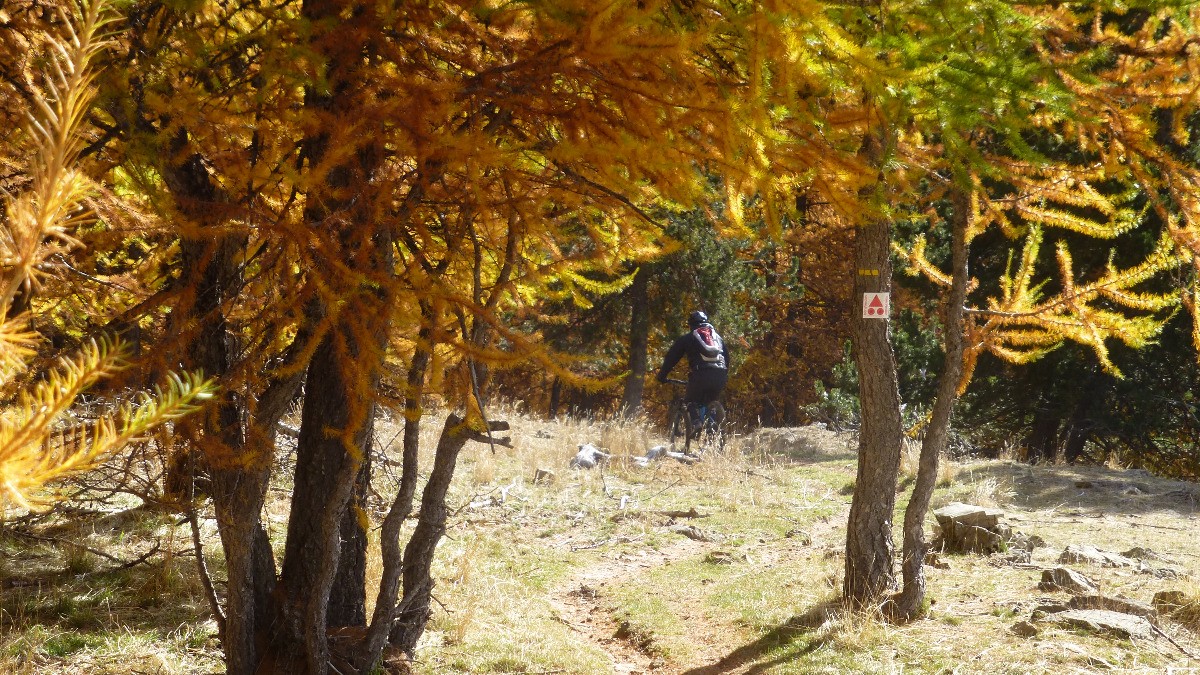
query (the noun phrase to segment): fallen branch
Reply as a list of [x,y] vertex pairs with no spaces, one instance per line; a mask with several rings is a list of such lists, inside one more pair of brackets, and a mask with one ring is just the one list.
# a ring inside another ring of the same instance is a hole
[[[16,578],[4,580],[2,588],[12,588],[24,586],[32,586],[71,579],[79,580],[112,573],[133,567],[143,563],[161,550],[161,542],[155,542],[151,549],[144,554],[133,560],[123,561],[112,556],[104,556],[122,563],[117,566],[74,575],[68,571],[62,571],[44,578],[36,579],[22,579]],[[187,552],[180,552],[172,555],[182,555]],[[27,536],[24,532],[21,536]]]
[[688,511],[674,510],[657,511],[653,513],[671,518],[705,518],[709,516],[709,514],[703,514],[697,511],[696,507],[691,507]]
[[1139,527],[1146,527],[1156,529],[1175,531],[1182,531],[1191,532],[1195,529],[1193,528],[1173,527],[1171,526],[1151,524],[1150,523],[1134,522]]
[[1195,654],[1192,653],[1180,644],[1158,626],[1151,623],[1152,630],[1164,638],[1178,649],[1186,656],[1190,659],[1195,659],[1200,658]]

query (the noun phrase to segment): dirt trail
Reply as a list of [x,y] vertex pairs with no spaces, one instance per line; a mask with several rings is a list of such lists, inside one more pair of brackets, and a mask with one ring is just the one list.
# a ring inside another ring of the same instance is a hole
[[639,645],[636,636],[623,636],[605,601],[605,588],[610,582],[623,580],[642,574],[646,571],[701,552],[712,545],[688,539],[681,540],[661,550],[645,549],[632,553],[622,553],[610,558],[605,558],[582,570],[551,595],[551,604],[561,620],[587,641],[608,655],[612,663],[612,672],[616,675],[640,675],[661,670],[663,664],[661,659],[648,653],[644,645]]

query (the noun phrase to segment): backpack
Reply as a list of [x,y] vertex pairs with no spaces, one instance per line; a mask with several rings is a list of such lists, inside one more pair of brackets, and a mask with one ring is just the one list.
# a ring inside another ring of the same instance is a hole
[[723,341],[712,325],[706,323],[697,327],[692,333],[699,346],[698,352],[703,362],[703,367],[710,367],[725,368]]

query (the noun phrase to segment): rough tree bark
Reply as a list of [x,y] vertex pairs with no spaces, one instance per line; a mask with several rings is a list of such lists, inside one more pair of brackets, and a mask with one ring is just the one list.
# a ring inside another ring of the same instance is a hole
[[259,399],[245,444],[235,454],[244,464],[211,463],[212,495],[227,568],[228,586],[225,608],[226,624],[222,642],[229,675],[248,675],[259,672],[261,636],[267,634],[272,621],[271,600],[276,581],[275,561],[269,537],[262,523],[261,514],[267,492],[276,427],[294,393],[299,387],[302,371],[296,375],[273,381]]
[[[224,306],[239,292],[240,280],[235,260],[242,246],[241,238],[228,234],[205,236],[227,224],[230,198],[215,183],[205,166],[204,159],[191,145],[188,129],[180,128],[169,143],[169,156],[182,158],[174,162],[164,162],[159,168],[179,215],[189,223],[196,234],[180,237],[180,274],[173,284],[178,294],[170,319],[169,335],[174,337],[172,348],[165,350],[169,356],[182,351],[180,360],[187,368],[198,369],[211,376],[221,377],[230,371],[232,364]],[[197,434],[189,434],[192,439],[174,448],[164,475],[164,498],[178,502],[189,501],[207,492],[208,470]],[[242,430],[236,395],[224,386],[220,401],[209,409],[215,417],[207,427],[216,433],[207,439],[235,447],[242,446]],[[194,422],[184,428],[195,429]]]
[[[893,560],[894,548],[891,530],[902,437],[898,378],[891,345],[888,320],[861,318],[861,314],[853,320],[854,357],[858,369],[861,413],[857,475],[848,522],[844,596],[851,605],[860,608],[875,606],[894,584]],[[890,292],[891,270],[889,261],[890,223],[879,221],[867,224],[856,232],[856,257],[858,268],[855,297],[861,299],[866,292]]]
[[[903,430],[901,421],[897,371],[890,339],[890,323],[888,319],[863,318],[859,309],[852,323],[853,352],[858,371],[861,418],[856,482],[847,526],[847,543],[843,591],[845,600],[854,608],[876,607],[894,584],[894,546],[891,530]],[[892,271],[890,262],[891,222],[878,216],[855,231],[855,259],[857,266],[855,297],[859,303],[867,292],[890,292]],[[862,152],[870,166],[883,167],[887,129],[882,128],[866,135]],[[871,187],[862,193],[863,199],[872,199]]]
[[[197,445],[178,449],[182,461],[173,461],[164,490],[179,499],[193,499],[196,471],[206,474],[206,491],[211,495],[226,562],[228,582],[224,609],[213,608],[221,621],[220,634],[229,674],[238,675],[254,673],[258,666],[257,635],[269,624],[269,599],[275,583],[275,562],[269,539],[260,519],[271,468],[269,450],[273,446],[275,425],[285,410],[279,396],[288,397],[298,384],[298,377],[270,385],[260,400],[255,425],[244,425],[245,401],[235,394],[235,387],[224,386],[219,400],[206,411],[205,417],[180,423],[180,436]],[[235,366],[225,308],[239,291],[241,281],[236,260],[243,246],[238,236],[225,235],[214,238],[184,238],[181,244],[180,287],[185,290],[172,313],[171,334],[183,340],[183,365],[220,379],[226,377]],[[203,232],[214,231],[227,215],[218,205],[229,201],[214,183],[200,155],[188,149],[188,133],[181,128],[174,139],[172,156],[182,160],[162,166],[162,175],[175,200],[177,209]]]
[[[305,139],[303,152],[307,169],[314,173],[303,216],[314,232],[332,232],[328,249],[351,274],[335,274],[324,282],[334,296],[321,297],[314,310],[327,330],[309,362],[297,453],[295,483],[283,563],[275,597],[279,630],[272,645],[275,662],[314,675],[329,673],[330,657],[328,635],[329,621],[365,623],[364,555],[359,554],[357,538],[365,539],[364,522],[348,513],[356,486],[364,486],[370,481],[366,459],[377,387],[387,339],[390,310],[388,282],[392,274],[392,241],[385,228],[374,222],[372,176],[382,160],[377,138],[367,133],[359,146],[321,176],[320,169],[335,139],[327,126]],[[325,77],[306,90],[304,106],[323,119],[347,119],[359,114],[361,71],[378,18],[371,4],[333,0],[303,0],[300,13],[313,28],[310,45],[325,59]],[[341,558],[343,539],[347,540],[353,560]],[[338,600],[330,607],[331,591],[339,580]]]
[[[260,514],[267,489],[276,425],[304,373],[301,365],[293,374],[256,388],[260,394],[252,416],[247,415],[250,401],[233,393],[244,389],[228,381],[236,365],[236,342],[225,313],[242,286],[239,260],[245,242],[227,227],[241,207],[238,197],[226,194],[185,127],[175,127],[178,121],[145,110],[145,70],[130,71],[123,90],[129,93],[133,109],[114,104],[107,107],[122,141],[134,141],[124,148],[139,160],[155,164],[182,220],[191,227],[182,227],[180,273],[166,346],[160,350],[161,367],[197,369],[218,380],[222,392],[202,416],[185,420],[176,428],[180,437],[186,437],[195,447],[184,447],[166,477],[165,494],[182,500],[195,498],[194,479],[198,472],[206,477],[205,491],[212,497],[225,559],[228,580],[224,608],[213,607],[215,616],[223,617],[220,634],[229,674],[250,675],[260,668],[259,637],[270,624],[270,598],[275,582],[275,560]],[[127,25],[131,51],[125,57],[128,62],[156,56],[169,44],[168,34],[182,26],[181,15],[169,7],[149,6]],[[137,149],[157,146],[138,142],[147,135],[164,134],[167,127],[174,129],[162,153],[140,156]]]
[[374,434],[374,422],[376,406],[372,405],[366,423],[361,448],[361,463],[355,478],[351,499],[344,511],[340,525],[340,549],[337,569],[330,593],[327,618],[328,628],[366,625],[366,574],[368,541],[366,527],[365,501],[370,489],[371,473],[371,453]]
[[917,476],[910,501],[905,511],[902,560],[903,587],[890,610],[895,619],[905,621],[924,615],[926,586],[923,563],[928,548],[924,534],[924,523],[936,482],[940,457],[946,450],[953,410],[962,376],[964,341],[964,315],[968,281],[968,245],[966,239],[968,220],[968,201],[966,195],[956,191],[953,195],[953,210],[950,223],[952,230],[952,285],[946,303],[944,337],[945,361],[939,378],[936,398],[922,443]]
[[370,416],[387,333],[387,311],[381,298],[364,291],[341,313],[316,350],[309,365],[296,458],[296,471],[284,558],[276,595],[282,631],[276,642],[276,662],[280,665],[303,653],[305,671],[313,675],[328,673],[329,655],[327,632],[330,594],[335,581],[341,549],[342,524],[365,458],[364,449],[371,427]]
[[650,322],[648,300],[648,279],[651,273],[650,266],[644,264],[637,272],[628,291],[628,297],[632,305],[629,335],[629,374],[625,382],[622,403],[622,408],[626,417],[631,418],[641,410],[648,363],[648,339]]

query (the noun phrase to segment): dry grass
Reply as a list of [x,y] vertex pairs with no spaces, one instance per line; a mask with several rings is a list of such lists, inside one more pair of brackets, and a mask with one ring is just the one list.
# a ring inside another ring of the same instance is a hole
[[[452,519],[435,565],[437,603],[415,665],[418,674],[545,672],[590,674],[632,669],[631,652],[659,673],[1033,673],[1096,672],[1107,667],[1129,673],[1197,665],[1165,640],[1137,644],[1040,624],[1037,638],[1019,638],[1009,630],[1037,606],[1066,597],[1036,590],[1041,570],[1003,565],[981,556],[950,556],[950,570],[928,569],[931,617],[900,627],[866,614],[845,612],[835,601],[841,590],[846,517],[855,470],[852,439],[819,429],[768,430],[738,438],[694,467],[664,459],[643,468],[628,460],[663,440],[648,426],[570,419],[550,423],[507,410],[492,413],[512,423],[513,448],[468,445],[450,495]],[[1091,543],[1118,552],[1140,545],[1163,556],[1148,567],[1174,570],[1175,579],[1116,568],[1080,568],[1107,592],[1148,602],[1159,591],[1180,590],[1183,601],[1164,615],[1163,628],[1194,653],[1200,595],[1193,579],[1200,546],[1192,534],[1200,488],[1109,467],[1032,467],[1012,461],[946,463],[933,505],[962,500],[1003,508],[1016,530],[1047,540],[1032,560],[1037,567],[1053,566],[1065,545]],[[0,607],[0,673],[207,672],[220,670],[219,652],[189,557],[179,556],[159,564],[53,587],[5,589]],[[186,529],[150,519],[113,525],[83,524],[70,535],[96,548],[128,559],[157,537],[186,549]],[[42,569],[101,570],[110,563],[78,549],[4,539],[0,570],[5,578]],[[581,443],[597,444],[615,455],[607,467],[573,470],[566,465]],[[267,510],[275,536],[283,534],[287,489],[282,483]],[[422,465],[428,467],[441,421],[423,424]],[[381,444],[398,435],[399,423],[384,418],[378,433]],[[689,524],[708,540],[696,542],[674,529]],[[533,482],[537,469],[555,471],[555,481]],[[205,521],[210,557],[217,551],[211,521]],[[390,486],[384,470],[378,483],[385,498]],[[564,603],[578,603],[580,614],[564,614]],[[619,623],[628,639],[613,641]]]
[[1194,578],[1189,578],[1185,583],[1181,584],[1174,594],[1164,594],[1160,602],[1155,603],[1159,611],[1170,617],[1174,621],[1195,633],[1200,633],[1200,583]]
[[[916,478],[918,473],[921,450],[921,442],[912,439],[904,438],[901,452],[899,470],[899,475],[902,483],[911,484]],[[939,457],[935,486],[944,487],[949,485],[956,479],[956,465],[944,455]]]
[[[656,440],[650,432],[614,432],[590,422],[539,428],[556,434],[557,457],[543,445],[536,462],[496,463],[497,485],[524,474],[519,507],[470,520],[474,535],[490,530],[521,534],[498,554],[504,568],[526,569],[553,560],[557,566],[528,591],[557,597],[600,569],[620,571],[597,589],[596,608],[629,627],[622,632],[640,642],[660,673],[682,673],[698,667],[721,673],[900,672],[1089,672],[1109,665],[1138,673],[1192,664],[1170,644],[1138,645],[1046,626],[1033,642],[1013,635],[1008,629],[1048,598],[1036,588],[1040,571],[993,564],[987,557],[951,557],[951,570],[929,570],[933,612],[929,619],[898,628],[861,614],[846,613],[830,601],[840,593],[845,514],[855,467],[844,436],[822,437],[818,430],[775,431],[736,440],[727,452],[690,467],[665,462],[643,469],[619,463],[604,471],[582,472],[562,468],[580,441],[632,449],[614,454],[636,454]],[[1113,492],[1123,481],[1150,479],[1106,468],[1031,467],[1011,462],[944,463],[935,502],[968,501],[1006,509],[1018,530],[1043,536],[1050,546],[1035,553],[1035,563],[1048,567],[1067,543],[1090,543],[1115,520],[1141,520],[1150,527],[1128,528],[1103,541],[1113,548],[1147,545],[1158,550],[1179,550],[1170,559],[1185,576],[1199,550],[1178,524],[1196,511],[1186,496],[1154,510],[1121,512],[1135,498],[1148,507],[1157,492],[1187,491],[1190,486],[1154,481],[1144,498]],[[472,617],[492,616],[482,625],[452,635],[453,647],[431,646],[422,672],[506,672],[485,660],[462,660],[461,655],[525,639],[521,625],[545,619],[546,607],[537,603],[516,607],[510,599],[472,609]],[[1148,601],[1154,591],[1183,583],[1121,570],[1088,569],[1104,590]],[[682,520],[716,536],[714,542],[690,544],[668,530],[669,520],[652,514],[694,508],[707,517]],[[506,668],[599,672],[528,654],[502,661]],[[675,551],[679,545],[696,547],[685,556],[647,567],[636,562],[650,550]],[[590,654],[612,637],[604,632],[597,641],[571,635],[562,650]],[[532,485],[532,464],[559,470],[555,485]],[[1070,494],[1085,476],[1111,482],[1092,494]],[[475,591],[472,602],[486,604],[489,594]],[[1176,635],[1183,645],[1192,639],[1185,633]]]
[[[0,596],[0,672],[18,674],[172,672],[212,672],[222,667],[214,630],[196,573],[195,559],[187,552],[191,536],[169,516],[143,510],[53,522],[37,530],[41,540],[0,534],[0,578],[6,582]],[[120,570],[113,559],[133,561],[156,545],[169,554],[153,556],[147,563]]]

